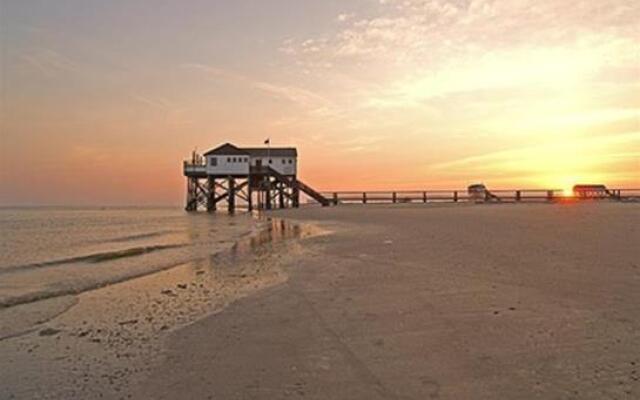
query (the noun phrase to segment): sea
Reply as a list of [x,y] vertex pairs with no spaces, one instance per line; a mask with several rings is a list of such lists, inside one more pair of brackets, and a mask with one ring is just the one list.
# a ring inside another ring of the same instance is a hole
[[227,249],[244,236],[251,235],[260,229],[260,223],[249,214],[230,216],[225,214],[187,213],[178,208],[0,208],[0,308],[4,308],[63,295],[76,294],[96,288],[149,274],[198,259],[206,258]]

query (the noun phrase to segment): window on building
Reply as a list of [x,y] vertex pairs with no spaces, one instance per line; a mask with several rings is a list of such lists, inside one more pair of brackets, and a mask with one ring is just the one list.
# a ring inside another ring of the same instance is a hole
[[230,163],[231,161],[231,157],[227,157],[227,162]]
[[268,162],[270,165],[272,163],[272,159],[269,159]]
[[286,164],[286,160],[284,159],[282,159],[282,164]]
[[288,162],[290,163],[288,164],[290,164],[294,163],[293,162],[292,158],[291,160],[290,158]]
[[217,157],[211,157],[210,160],[210,166],[217,166]]

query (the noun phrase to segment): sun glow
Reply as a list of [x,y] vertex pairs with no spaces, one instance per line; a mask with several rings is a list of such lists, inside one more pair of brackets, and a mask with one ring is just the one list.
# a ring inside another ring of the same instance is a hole
[[573,195],[573,186],[569,187],[564,187],[563,190],[563,196],[566,197],[572,197]]

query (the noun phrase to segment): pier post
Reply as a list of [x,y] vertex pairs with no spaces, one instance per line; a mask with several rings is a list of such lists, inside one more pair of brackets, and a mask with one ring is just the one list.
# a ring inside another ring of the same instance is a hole
[[210,176],[207,180],[207,197],[206,204],[207,212],[211,213],[216,211],[216,203],[215,201],[216,193],[215,178],[211,177]]
[[458,191],[454,191],[453,194],[453,200],[454,202],[458,202]]
[[366,204],[367,202],[367,196],[366,192],[363,192],[362,197],[363,204]]
[[427,203],[427,192],[425,191],[422,192],[423,203]]
[[395,203],[397,202],[397,194],[398,193],[394,192],[392,194],[392,202]]
[[554,194],[552,190],[548,190],[547,193],[547,200],[549,201],[553,201],[554,197]]
[[294,209],[299,207],[300,195],[300,190],[297,182],[297,178],[295,175],[292,179],[292,185],[293,205]]
[[194,207],[194,191],[195,191],[192,178],[187,178],[187,192],[185,209],[187,212],[191,212],[195,211]]
[[234,213],[235,211],[235,178],[234,178],[230,176],[228,179],[228,212],[230,213]]
[[278,183],[276,187],[278,188],[278,192],[279,208],[283,209],[284,207],[285,209],[284,198],[284,187],[282,183]]
[[518,190],[516,192],[515,200],[518,202],[522,201],[521,200],[521,192],[522,191]]
[[247,204],[248,210],[250,213],[253,209],[253,194],[250,180],[248,185],[247,192]]
[[333,201],[334,205],[336,205],[337,206],[339,201],[338,200],[338,194],[339,193],[335,192],[333,194]]
[[208,209],[208,194],[209,192],[204,183],[201,183],[199,177],[187,177],[187,196],[185,210],[188,212],[197,212],[199,207],[201,205]]
[[271,187],[271,183],[269,179],[266,183],[265,194],[266,195],[265,202],[265,207],[268,211],[269,210],[272,208],[272,203],[271,196],[272,198]]
[[293,193],[293,207],[295,208],[299,208],[299,203],[300,193],[298,188],[294,188]]

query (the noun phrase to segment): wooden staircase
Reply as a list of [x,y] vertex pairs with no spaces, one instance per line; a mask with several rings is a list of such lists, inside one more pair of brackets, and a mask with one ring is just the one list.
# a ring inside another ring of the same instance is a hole
[[296,180],[295,183],[296,187],[310,197],[317,201],[324,207],[329,206],[331,202],[325,197],[321,194],[300,180]]
[[282,174],[270,167],[268,167],[268,173],[272,176],[278,181],[297,190],[301,191],[325,207],[330,205],[330,201],[325,197],[314,189],[309,186],[303,182],[297,179],[292,179]]
[[501,202],[502,200],[502,199],[488,190],[486,190],[485,193],[485,201],[496,201]]

